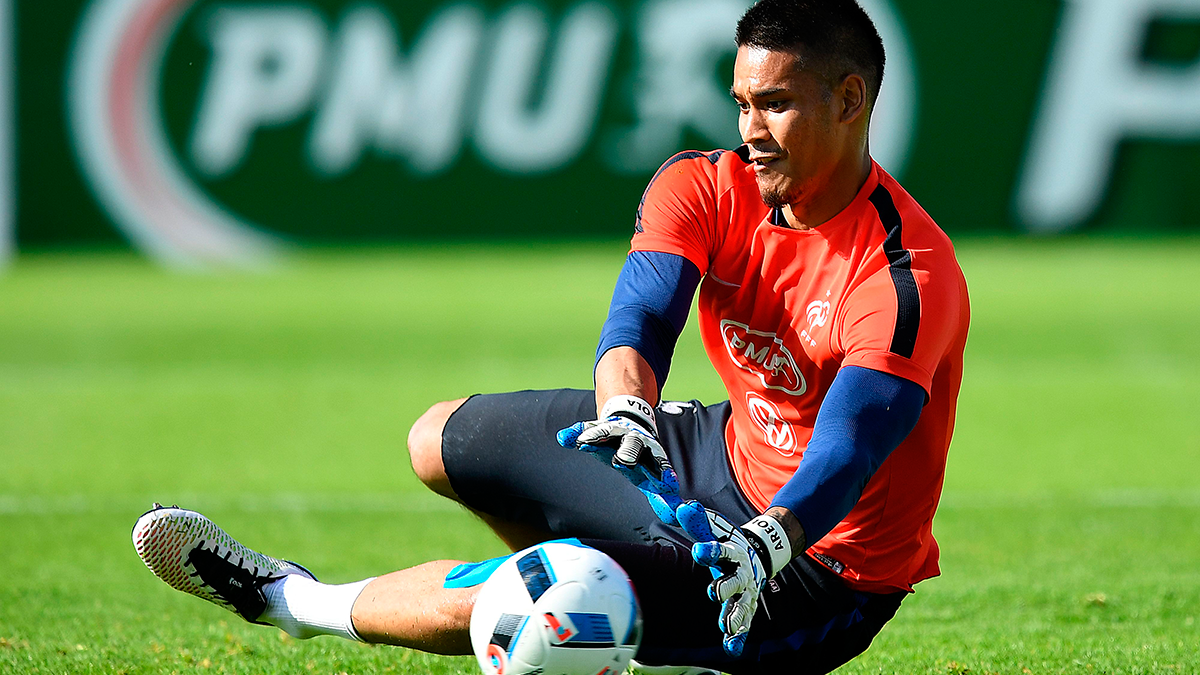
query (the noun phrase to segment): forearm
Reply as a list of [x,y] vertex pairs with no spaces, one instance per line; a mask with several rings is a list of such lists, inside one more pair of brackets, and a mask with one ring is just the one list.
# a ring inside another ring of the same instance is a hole
[[788,538],[793,554],[797,554],[807,549],[807,544],[804,529],[798,518],[787,508],[780,506],[771,506],[764,514],[771,517],[781,525]]
[[658,404],[658,387],[656,377],[649,363],[632,347],[616,347],[607,351],[598,362],[595,370],[596,404],[598,413],[605,403],[614,396],[621,395],[637,396],[653,406]]
[[676,342],[685,325],[692,298],[699,283],[700,273],[696,266],[681,256],[662,253],[634,252],[629,255],[617,281],[608,316],[602,329],[596,356],[595,379],[599,408],[612,396],[623,394],[635,395],[653,405],[657,402],[666,379]]
[[822,405],[812,437],[796,472],[774,497],[771,507],[788,511],[810,546],[831,531],[854,507],[867,483],[890,454],[907,436],[917,423],[926,395],[919,385],[895,376],[862,368],[848,367],[838,374]]
[[627,347],[613,347],[603,354],[596,367],[596,394],[597,420],[580,422],[560,431],[556,438],[563,447],[576,447],[592,454],[623,474],[636,488],[643,492],[657,517],[665,524],[678,525],[674,510],[682,503],[678,495],[679,483],[665,451],[659,440],[654,408],[658,401],[658,390],[653,370],[637,350]]

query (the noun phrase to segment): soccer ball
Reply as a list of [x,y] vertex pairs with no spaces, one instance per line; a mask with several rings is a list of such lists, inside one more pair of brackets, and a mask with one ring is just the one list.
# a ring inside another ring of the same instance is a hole
[[481,588],[469,622],[472,648],[485,675],[620,675],[640,645],[642,621],[637,598],[627,575],[613,559],[596,549],[564,543],[543,543],[512,555],[495,570]]

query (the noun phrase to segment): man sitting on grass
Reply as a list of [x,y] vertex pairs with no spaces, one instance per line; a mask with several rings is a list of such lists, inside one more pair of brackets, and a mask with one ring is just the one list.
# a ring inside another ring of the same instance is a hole
[[[734,150],[678,153],[654,175],[639,206],[631,252],[620,275],[597,353],[594,392],[564,390],[477,396],[435,405],[415,423],[408,441],[414,471],[429,488],[474,510],[514,551],[551,538],[576,537],[613,557],[629,574],[644,608],[644,636],[637,658],[642,663],[687,665],[738,673],[827,673],[863,652],[918,582],[938,574],[938,549],[931,532],[952,432],[969,316],[967,288],[949,240],[910,195],[869,156],[869,120],[884,74],[884,47],[868,15],[852,0],[761,0],[740,19],[731,93],[739,105],[742,145]],[[300,637],[326,634],[447,654],[469,654],[468,626],[476,588],[447,588],[444,579],[458,561],[439,561],[342,586],[319,584],[305,568],[248,550],[195,511],[157,508],[140,518],[132,537],[149,568],[172,585]],[[659,401],[675,345],[698,287],[700,336],[730,398],[716,405]]]

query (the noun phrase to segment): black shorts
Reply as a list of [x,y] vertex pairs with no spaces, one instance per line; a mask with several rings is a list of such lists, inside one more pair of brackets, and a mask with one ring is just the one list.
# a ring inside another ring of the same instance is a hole
[[[629,574],[641,600],[645,629],[637,659],[647,664],[698,665],[733,673],[827,673],[863,652],[885,623],[893,617],[906,593],[875,594],[852,591],[831,571],[803,554],[772,579],[763,593],[743,655],[733,661],[722,651],[716,604],[708,600],[705,589],[712,578],[707,568],[691,561],[690,542],[680,530],[659,523],[642,494],[615,471],[585,453],[560,447],[554,438],[558,430],[596,416],[593,391],[550,390],[470,397],[448,420],[443,433],[442,457],[452,488],[466,506],[498,518],[539,528],[556,537],[577,537],[612,556]],[[679,477],[682,498],[695,499],[738,523],[759,515],[737,486],[727,460],[724,432],[730,409],[727,402],[708,407],[694,402],[661,404],[656,412],[661,440]]]

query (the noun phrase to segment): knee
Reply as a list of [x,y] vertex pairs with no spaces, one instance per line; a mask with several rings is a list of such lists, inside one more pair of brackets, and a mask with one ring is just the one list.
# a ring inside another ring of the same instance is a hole
[[429,408],[412,426],[408,435],[407,444],[411,464],[415,474],[421,482],[434,491],[445,496],[453,497],[442,459],[442,436],[447,419],[464,403],[466,398],[438,403]]

